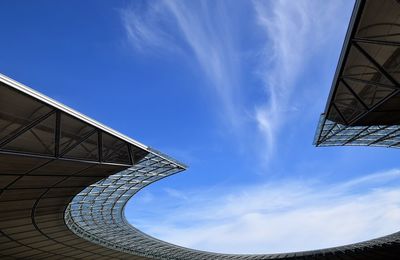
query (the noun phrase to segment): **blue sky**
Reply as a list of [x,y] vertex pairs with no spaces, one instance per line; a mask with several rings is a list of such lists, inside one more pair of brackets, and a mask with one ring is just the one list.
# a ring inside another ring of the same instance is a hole
[[312,142],[319,116],[324,108],[354,2],[343,0],[328,1],[310,0],[288,1],[150,1],[72,1],[0,2],[0,29],[2,33],[0,44],[0,72],[45,94],[135,139],[164,152],[190,166],[188,170],[147,187],[129,202],[125,212],[129,221],[142,230],[160,239],[198,249],[230,253],[267,253],[328,247],[368,239],[398,231],[400,227],[400,172],[397,149],[350,147],[314,148]]

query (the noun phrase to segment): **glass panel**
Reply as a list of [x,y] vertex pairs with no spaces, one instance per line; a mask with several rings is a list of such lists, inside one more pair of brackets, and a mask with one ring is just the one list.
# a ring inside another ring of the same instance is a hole
[[130,161],[128,149],[128,145],[126,142],[105,133],[103,133],[102,136],[102,141],[103,145],[102,150],[102,154],[103,156],[102,161],[107,162],[130,164]]
[[334,100],[334,102],[337,107],[340,111],[342,115],[346,120],[348,122],[349,122],[356,117],[366,111],[366,110],[363,106],[355,97],[343,83],[344,82],[339,82]]
[[94,127],[87,124],[82,121],[72,117],[64,113],[61,114],[60,129],[60,155],[67,149],[73,146],[89,133],[95,129]]
[[[116,245],[120,249],[125,249],[131,252],[140,252],[144,249],[148,252],[152,252],[151,256],[154,258],[165,259],[204,259],[217,258],[200,255],[197,257],[185,257],[189,251],[152,238],[146,235],[129,225],[125,225],[123,214],[123,208],[127,200],[139,190],[150,183],[177,172],[181,170],[177,165],[154,154],[150,153],[138,163],[133,166],[121,171],[86,188],[77,196],[75,196],[65,212],[65,221],[70,229],[79,236],[83,235],[92,241],[110,246]],[[167,251],[173,253],[173,256],[169,257]],[[155,251],[150,251],[152,247]]]
[[384,45],[370,44],[360,43],[359,45],[382,67],[396,80],[400,83],[400,48],[397,46]]
[[148,153],[148,152],[140,148],[133,145],[130,145],[131,153],[133,158],[133,162],[136,163],[143,159]]
[[99,160],[98,153],[98,133],[96,132],[91,135],[91,136],[81,143],[80,143],[65,154],[62,157],[66,158],[77,159],[93,161],[97,161]]
[[51,111],[51,108],[36,100],[24,94],[12,89],[3,83],[0,82],[0,141],[1,141],[9,137],[25,126]]
[[350,49],[349,55],[347,58],[346,63],[344,67],[343,74],[344,77],[350,77],[361,80],[373,82],[390,86],[394,86],[392,82],[387,79],[368,59],[353,46]]
[[385,0],[373,1],[369,0],[371,1],[366,1],[366,3],[360,22],[356,35],[356,37],[362,37],[372,39],[387,41],[393,41],[400,42],[400,26],[399,22],[400,14],[400,4],[395,0]]
[[20,135],[15,139],[8,143],[2,148],[5,150],[17,151],[21,152],[45,155],[54,155],[55,137],[55,129],[56,115],[55,113],[50,116],[32,128]]
[[370,84],[366,82],[361,82],[352,80],[348,80],[346,79],[345,81],[358,96],[364,103],[366,105],[370,108],[383,99],[393,93],[394,89],[376,85]]

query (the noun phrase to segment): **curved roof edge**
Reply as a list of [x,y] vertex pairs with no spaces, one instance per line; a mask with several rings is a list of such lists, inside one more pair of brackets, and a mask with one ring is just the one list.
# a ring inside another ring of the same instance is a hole
[[171,162],[176,164],[184,170],[188,166],[160,152],[155,149],[148,146],[121,133],[81,113],[41,93],[5,75],[0,73],[0,82],[2,82],[9,86],[43,102],[64,112],[87,123],[104,131],[129,143],[147,151],[163,158]]

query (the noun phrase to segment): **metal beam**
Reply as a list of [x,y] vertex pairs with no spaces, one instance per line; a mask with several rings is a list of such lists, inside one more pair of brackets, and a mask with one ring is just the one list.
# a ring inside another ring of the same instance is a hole
[[77,142],[66,149],[60,154],[59,153],[59,157],[61,157],[79,145],[85,141],[99,130],[95,129],[89,132],[84,136]]
[[400,93],[400,89],[395,91],[394,91],[389,95],[384,98],[378,102],[367,111],[361,114],[355,118],[350,121],[348,125],[350,126],[354,126],[357,122],[370,113],[374,111],[378,108],[388,100],[399,93]]
[[336,104],[334,103],[332,103],[333,108],[334,107],[338,114],[346,125],[348,124],[348,123],[344,116],[338,108]]
[[103,160],[103,150],[102,152],[103,146],[102,135],[102,131],[100,130],[98,130],[98,153],[99,159],[98,157],[100,164]]
[[361,136],[362,134],[363,133],[368,130],[369,126],[366,126],[365,128],[361,130],[361,131],[351,138],[340,145],[345,145],[355,140]]
[[400,89],[400,86],[390,85],[388,85],[377,82],[366,80],[355,78],[348,76],[343,76],[342,75],[341,80],[347,80],[354,81],[370,85],[373,85],[377,87],[382,87],[396,90],[399,89]]
[[61,113],[59,110],[57,110],[56,115],[56,123],[55,140],[55,149],[54,153],[56,158],[59,157],[60,150],[59,152],[60,146],[60,131]]
[[327,102],[325,109],[325,114],[328,115],[329,110],[335,96],[339,78],[343,74],[344,64],[350,51],[350,47],[351,39],[354,38],[356,32],[357,26],[361,18],[361,13],[362,15],[365,5],[366,0],[357,0],[354,6],[349,26],[347,30],[345,39],[343,43],[342,49],[336,69],[331,89],[328,97]]
[[52,156],[40,155],[28,153],[21,152],[9,151],[0,150],[0,155],[2,154],[11,155],[15,155],[32,158],[39,158],[51,160],[56,160],[54,159],[65,161],[77,162],[95,164],[100,164],[114,166],[120,166],[129,167],[133,165],[128,164],[120,163],[102,162],[86,160],[79,159],[65,158],[64,157],[56,158]]
[[380,138],[379,138],[376,140],[368,144],[368,146],[375,144],[380,142],[391,138],[390,136],[395,133],[399,131],[400,131],[400,128],[396,129],[393,131]]
[[351,93],[364,108],[364,109],[368,110],[369,108],[361,99],[355,92],[344,80],[340,80],[343,84]]
[[353,45],[362,55],[378,69],[380,73],[381,73],[390,81],[396,86],[400,86],[400,85],[383,67],[366,51],[355,41],[353,41]]
[[37,125],[49,117],[57,111],[54,109],[48,113],[38,118],[27,125],[21,129],[17,131],[17,132],[10,136],[0,143],[0,148],[1,148],[8,143],[17,138],[21,135]]
[[[392,46],[399,46],[400,48],[400,42],[387,41],[371,39],[369,38],[356,37],[351,40],[354,42],[361,43],[365,43],[381,45]],[[383,35],[386,36],[388,35]],[[400,35],[399,33],[398,35]]]

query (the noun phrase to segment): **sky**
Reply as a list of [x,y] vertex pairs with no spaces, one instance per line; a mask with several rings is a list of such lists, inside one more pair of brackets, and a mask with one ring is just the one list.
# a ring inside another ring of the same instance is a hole
[[353,7],[354,1],[287,0],[187,1],[178,0],[140,1],[40,1],[0,1],[0,29],[2,36],[0,43],[0,72],[49,96],[91,117],[118,131],[167,154],[189,166],[187,170],[146,187],[129,201],[124,214],[130,223],[148,234],[175,244],[202,250],[227,253],[272,253],[323,248],[361,241],[392,233],[400,229],[400,171],[397,149],[361,147],[314,147],[312,143],[319,116],[323,112]]

